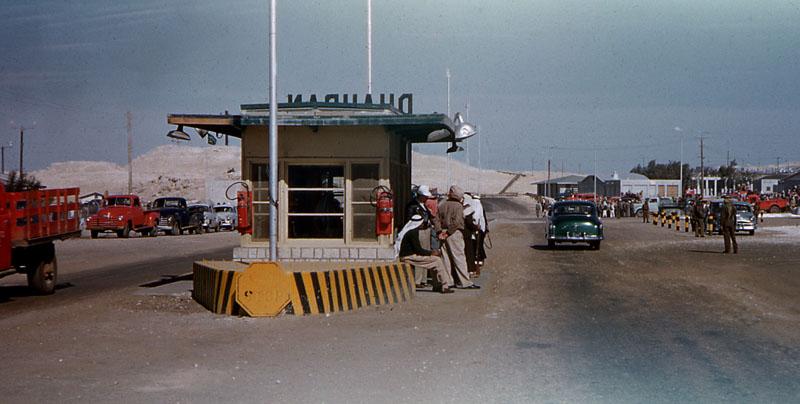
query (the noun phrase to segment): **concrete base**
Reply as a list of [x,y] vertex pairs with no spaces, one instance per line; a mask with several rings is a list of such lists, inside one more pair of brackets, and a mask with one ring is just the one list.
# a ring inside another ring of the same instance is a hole
[[[395,251],[390,247],[278,247],[278,259],[285,262],[294,261],[319,261],[342,262],[372,260],[393,260]],[[240,247],[234,248],[233,255],[234,260],[246,262],[262,262],[268,260],[269,252],[269,246],[260,246],[256,247]]]

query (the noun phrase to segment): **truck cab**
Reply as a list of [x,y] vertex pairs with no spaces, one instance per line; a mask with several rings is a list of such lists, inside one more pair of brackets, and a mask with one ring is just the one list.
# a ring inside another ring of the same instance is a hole
[[116,233],[118,238],[127,238],[132,230],[144,235],[155,236],[158,217],[157,212],[146,212],[142,205],[140,198],[135,195],[113,195],[105,198],[99,211],[95,214],[89,217],[86,222],[86,227],[90,232],[92,238],[97,238],[100,233],[111,232]]

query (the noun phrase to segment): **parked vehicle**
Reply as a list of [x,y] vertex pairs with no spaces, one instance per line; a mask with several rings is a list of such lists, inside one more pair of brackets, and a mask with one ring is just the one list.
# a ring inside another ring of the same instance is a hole
[[189,211],[186,199],[181,197],[162,197],[154,200],[151,204],[151,209],[158,211],[160,216],[157,228],[169,235],[179,235],[185,232],[195,233],[202,232],[202,213],[194,212]]
[[556,202],[548,212],[545,238],[546,237],[549,248],[554,248],[557,242],[588,242],[593,249],[599,249],[603,238],[603,225],[597,213],[597,208],[592,201],[574,201],[564,201]]
[[38,190],[18,192],[5,192],[4,186],[0,185],[0,278],[10,275],[22,273],[26,274],[29,287],[41,294],[52,294],[55,290],[57,279],[57,261],[55,253],[54,241],[80,236],[80,213],[79,188]]
[[[735,201],[731,202],[736,210],[736,232],[746,232],[750,235],[754,235],[755,231],[757,228],[757,221],[754,216],[752,206],[746,202]],[[724,202],[719,200],[711,201],[709,213],[713,216],[714,229],[716,233],[721,234],[720,219],[722,208]]]
[[139,197],[135,195],[113,195],[104,199],[100,208],[97,212],[87,218],[86,227],[90,232],[92,238],[97,238],[100,233],[111,232],[116,233],[118,238],[127,238],[132,230],[143,235],[156,237],[159,215],[158,211],[145,211]]
[[754,193],[747,195],[747,201],[751,204],[758,204],[759,210],[763,212],[776,213],[784,212],[789,210],[790,204],[788,200],[781,198],[776,198],[772,197],[768,198],[762,198],[757,194]]
[[189,204],[189,210],[194,214],[198,214],[202,215],[202,226],[204,231],[211,231],[212,229],[216,232],[220,231],[221,224],[216,213],[212,208],[210,204],[201,203]]
[[[652,214],[660,211],[660,207],[675,204],[674,200],[670,197],[648,197],[642,202],[634,203],[634,212],[637,217],[642,217],[642,208],[644,203],[648,203],[648,211]],[[677,208],[677,205],[673,206],[673,207]]]
[[220,224],[220,227],[227,230],[234,230],[238,223],[238,216],[236,211],[233,206],[227,203],[217,203],[213,208],[216,215]]

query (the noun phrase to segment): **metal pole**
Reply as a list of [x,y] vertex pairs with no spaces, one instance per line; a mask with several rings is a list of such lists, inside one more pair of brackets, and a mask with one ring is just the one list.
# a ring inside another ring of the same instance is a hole
[[681,198],[684,196],[683,187],[683,136],[681,133],[680,140],[680,178],[679,191],[679,195]]
[[[447,89],[447,117],[449,118],[451,117],[450,98],[450,80],[451,76],[449,68],[446,69]],[[446,167],[447,181],[446,187],[450,187],[452,185],[451,180],[451,158],[450,153],[447,153]]]
[[372,94],[372,0],[367,0],[367,16],[368,14],[367,23],[367,65],[368,69],[367,82],[367,94]]
[[23,166],[24,136],[24,127],[20,126],[20,144],[19,171],[18,176],[20,179],[22,175],[24,171],[23,172],[24,164]]
[[593,178],[594,182],[593,187],[594,185],[593,196],[594,202],[596,205],[597,199],[597,152],[595,148],[594,155],[594,173]]
[[270,78],[269,121],[269,174],[270,222],[269,235],[270,261],[277,261],[277,238],[278,216],[277,202],[278,198],[278,142],[277,119],[278,108],[277,95],[276,22],[276,0],[270,0],[270,26],[269,37],[270,57],[269,74]]
[[0,146],[0,173],[5,174],[4,161],[4,154],[5,146]]
[[132,113],[128,110],[126,115],[127,121],[127,147],[128,169],[128,194],[132,194],[132,179],[133,175],[132,164]]

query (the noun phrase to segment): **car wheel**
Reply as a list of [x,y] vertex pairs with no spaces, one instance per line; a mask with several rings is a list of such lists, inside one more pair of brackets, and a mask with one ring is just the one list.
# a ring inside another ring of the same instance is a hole
[[130,225],[131,224],[127,223],[124,228],[120,231],[117,232],[118,239],[119,238],[127,238],[129,237],[130,229]]
[[554,249],[556,245],[555,241],[553,240],[548,240],[548,248],[550,249]]
[[172,227],[170,231],[170,235],[181,235],[182,231],[179,220],[177,217],[173,216],[172,218],[171,216],[172,223]]
[[595,241],[590,243],[591,248],[595,250],[599,250],[601,245],[601,242],[599,241]]
[[57,279],[57,261],[53,244],[48,244],[43,249],[44,254],[41,255],[37,254],[29,259],[27,266],[27,278],[29,287],[40,294],[47,295],[54,293]]
[[642,218],[643,214],[642,210],[638,210],[635,212],[635,216],[638,218]]
[[780,207],[779,207],[776,205],[772,205],[769,210],[769,213],[780,213],[781,211]]
[[98,238],[99,234],[99,231],[95,230],[91,230],[90,233],[92,239],[94,239]]
[[755,231],[753,230],[751,230],[748,232],[750,236],[753,236]]
[[218,222],[215,228],[215,233],[221,232],[220,231],[220,229],[221,227],[219,223]]

